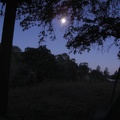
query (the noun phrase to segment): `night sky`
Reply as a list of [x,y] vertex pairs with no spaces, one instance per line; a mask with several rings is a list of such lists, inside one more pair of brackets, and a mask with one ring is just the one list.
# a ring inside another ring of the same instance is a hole
[[[54,23],[55,35],[56,33],[57,39],[54,41],[50,41],[49,38],[47,38],[45,43],[42,43],[48,46],[46,47],[51,50],[51,53],[57,55],[55,54],[68,53],[71,58],[75,58],[77,63],[86,62],[88,63],[90,68],[95,69],[99,65],[101,66],[101,70],[104,70],[107,66],[110,74],[113,74],[118,68],[120,64],[120,62],[117,57],[117,53],[119,49],[114,46],[111,47],[108,53],[106,49],[107,47],[113,40],[109,38],[105,44],[105,50],[101,52],[101,50],[97,50],[97,46],[92,47],[91,51],[89,53],[85,52],[82,53],[84,54],[75,54],[75,55],[71,53],[69,54],[70,51],[65,46],[67,41],[64,38],[63,40],[63,35],[65,28],[65,26],[61,24],[60,20],[55,20]],[[22,29],[19,25],[19,21],[16,21],[14,35],[14,40],[13,44],[21,48],[23,52],[26,47],[35,47],[35,48],[39,46],[38,41],[39,43],[39,37],[38,39],[39,31],[40,31],[38,27],[34,27],[29,30],[25,31],[22,31]],[[2,31],[3,21],[3,17],[0,17],[0,37],[1,39]]]

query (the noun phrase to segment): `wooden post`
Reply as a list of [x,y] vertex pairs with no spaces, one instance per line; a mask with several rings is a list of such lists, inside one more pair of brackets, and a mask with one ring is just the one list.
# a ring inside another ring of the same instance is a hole
[[16,5],[16,0],[15,1],[13,0],[7,0],[6,5],[5,15],[3,29],[1,44],[0,53],[0,117],[5,117],[7,116],[8,106],[8,95],[9,85],[10,69],[11,57],[12,45],[13,39],[14,29],[16,14],[16,9],[17,3]]

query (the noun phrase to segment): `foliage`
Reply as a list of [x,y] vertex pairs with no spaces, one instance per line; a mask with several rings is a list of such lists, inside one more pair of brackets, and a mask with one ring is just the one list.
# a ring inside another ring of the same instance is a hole
[[100,72],[101,72],[101,67],[98,65],[96,68],[97,71]]
[[69,55],[66,53],[62,53],[64,54],[60,54],[56,55],[56,59],[58,66],[60,72],[59,73],[60,76],[58,77],[63,79],[66,80],[73,80],[73,81],[77,79],[77,69],[78,67],[74,60],[75,59],[70,59]]
[[[75,60],[76,59],[71,59],[69,55],[66,53],[59,54],[57,55],[53,55],[50,50],[45,47],[47,46],[41,46],[37,48],[26,48],[25,51],[22,52],[17,46],[13,46],[12,58],[11,65],[11,70],[10,85],[13,87],[21,87],[25,86],[38,84],[41,82],[48,81],[52,82],[53,81],[58,82],[81,81],[81,82],[85,81],[105,81],[109,76],[110,75],[106,73],[109,73],[108,68],[105,69],[104,72],[102,72],[100,66],[98,66],[97,65],[96,70],[92,70],[86,62],[83,62],[78,65]],[[115,76],[114,74],[112,77]]]
[[119,61],[120,59],[120,50],[119,53],[117,54],[118,56]]
[[32,69],[33,71],[34,73],[35,71],[36,77],[36,78],[39,82],[40,79],[41,81],[46,78],[48,78],[48,77],[52,79],[53,77],[54,79],[56,67],[55,59],[54,55],[51,54],[50,50],[47,49],[46,46],[41,46],[38,48],[26,48],[25,51],[24,53],[23,51],[24,63],[26,63],[28,67],[28,69]]
[[109,76],[109,72],[107,66],[104,71],[104,76],[107,78]]
[[36,83],[36,77],[34,72],[30,69],[28,69],[25,65],[21,67],[15,72],[15,73],[10,83],[10,86],[15,87],[21,87],[33,85]]
[[[120,16],[119,5],[120,1],[118,0],[107,0],[103,1],[99,0],[87,0],[89,1],[83,0],[74,0],[76,1],[70,0],[17,0],[13,1],[7,0],[0,0],[3,4],[2,9],[5,4],[6,2],[6,9],[5,20],[3,28],[3,32],[0,57],[1,61],[0,70],[1,70],[0,75],[1,83],[1,101],[2,101],[0,106],[3,106],[0,112],[2,116],[7,116],[8,90],[8,86],[10,67],[11,52],[13,37],[15,17],[16,15],[16,5],[17,7],[17,19],[21,19],[20,24],[23,28],[23,30],[29,29],[31,27],[37,25],[41,27],[40,34],[40,41],[44,41],[44,38],[47,36],[48,32],[51,36],[51,39],[55,40],[55,36],[53,33],[53,29],[52,20],[57,17],[66,16],[70,21],[70,23],[66,32],[64,36],[68,41],[67,43],[67,47],[76,53],[76,51],[80,52],[80,53],[86,50],[89,51],[91,47],[92,44],[96,44],[102,46],[104,41],[109,37],[113,36],[115,39],[114,38],[114,43],[116,46],[120,46],[120,39],[119,41],[120,35],[119,33],[120,29]],[[40,69],[38,68],[43,65],[41,64],[37,61],[39,67],[35,66],[37,67],[32,66],[36,74],[37,79],[41,78],[41,76],[46,75],[46,73]],[[0,12],[1,16],[3,14],[2,10]],[[39,70],[41,70],[40,75],[38,74]],[[76,26],[75,24],[78,22]]]
[[111,79],[116,80],[116,78],[120,80],[120,72],[119,74],[117,69],[114,74],[110,76]]
[[97,70],[92,70],[90,73],[90,79],[93,81],[105,81],[106,79],[102,72],[101,72]]
[[[118,48],[120,45],[120,33],[119,35],[120,27],[120,9],[119,11],[120,0],[80,0],[74,0],[76,1],[70,0],[24,0],[20,1],[17,1],[17,19],[21,20],[20,21],[20,25],[24,28],[22,29],[25,30],[31,28],[31,27],[36,26],[40,27],[40,32],[39,36],[41,41],[44,41],[48,34],[49,33],[51,37],[51,39],[55,39],[55,37],[53,25],[52,20],[58,18],[59,20],[62,16],[66,16],[69,22],[68,26],[64,35],[64,38],[68,40],[67,43],[67,48],[74,52],[74,53],[78,52],[81,53],[86,50],[88,51],[90,50],[92,45],[94,44],[99,46],[103,46],[107,38],[113,37],[114,39],[113,44],[115,44]],[[0,2],[4,2],[3,3],[7,2],[7,0],[0,0]],[[119,53],[118,56],[119,58]]]
[[11,70],[10,74],[11,76],[10,77],[11,79],[9,80],[12,80],[16,73],[16,71],[18,71],[23,64],[22,61],[22,56],[21,55],[22,51],[19,47],[15,46],[12,47],[12,52],[11,65],[10,72]]
[[67,43],[67,47],[76,53],[76,52],[80,52],[81,53],[86,50],[88,51],[90,50],[92,45],[94,44],[99,46],[103,46],[105,41],[109,38],[112,37],[114,38],[114,42],[113,42],[118,48],[120,45],[120,35],[118,31],[119,31],[120,21],[120,12],[119,8],[120,2],[119,0],[107,0],[103,1],[99,0],[90,1],[92,0],[85,1],[87,0],[79,1],[75,0],[77,1],[73,4],[70,5],[73,7],[70,12],[67,14],[71,21],[69,26],[64,36],[68,41]]
[[95,68],[97,69],[95,71],[94,69],[90,71],[90,77],[92,81],[96,80],[97,81],[106,81],[109,76],[109,74],[107,74],[108,70],[107,66],[104,71],[104,72],[101,71],[101,67],[99,65]]
[[84,80],[88,79],[89,72],[89,68],[88,63],[84,62],[82,63],[80,63],[78,67],[78,76],[80,80]]

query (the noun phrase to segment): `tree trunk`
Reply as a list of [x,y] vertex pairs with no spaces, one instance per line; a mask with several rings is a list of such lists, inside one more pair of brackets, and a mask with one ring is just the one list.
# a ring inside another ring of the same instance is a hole
[[6,8],[4,21],[2,37],[1,43],[0,54],[0,117],[5,117],[7,116],[8,106],[8,95],[9,85],[10,69],[11,57],[12,45],[14,29],[16,13],[16,6],[17,6],[16,2],[12,0],[8,0],[8,2],[6,4]]

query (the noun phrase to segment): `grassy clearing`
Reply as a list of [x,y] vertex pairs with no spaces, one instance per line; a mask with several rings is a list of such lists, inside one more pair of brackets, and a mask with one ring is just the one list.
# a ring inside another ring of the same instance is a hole
[[[9,98],[9,114],[10,116],[14,116],[22,120],[92,120],[94,115],[95,115],[98,110],[103,110],[111,105],[111,96],[113,88],[114,83],[106,82],[97,82],[99,83],[94,82],[90,83],[91,82],[84,82],[82,83],[78,82],[72,83],[74,82],[64,83],[57,83],[54,82],[50,83],[41,83],[40,85],[32,87],[22,88],[14,88],[10,89]],[[116,99],[119,93],[119,86],[117,86],[117,87],[115,95]]]

